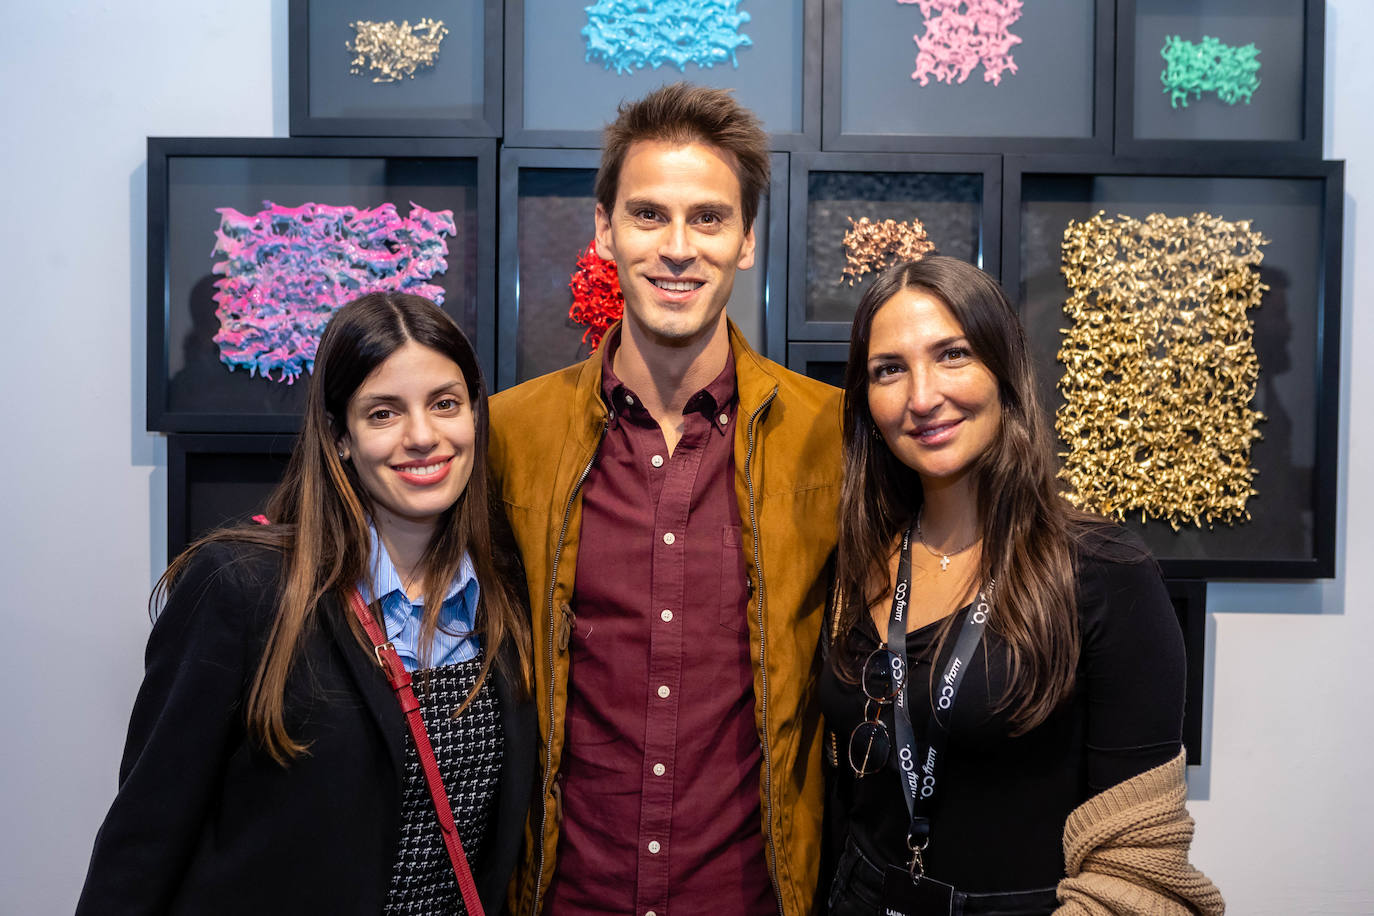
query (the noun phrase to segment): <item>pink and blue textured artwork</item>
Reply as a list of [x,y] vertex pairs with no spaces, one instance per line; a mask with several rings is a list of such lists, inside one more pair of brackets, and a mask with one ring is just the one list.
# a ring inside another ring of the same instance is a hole
[[656,69],[668,62],[684,72],[688,63],[709,67],[728,61],[738,68],[737,49],[752,46],[752,39],[739,32],[739,27],[750,20],[750,13],[738,11],[740,0],[596,0],[586,11],[589,23],[581,31],[586,43],[586,61],[596,60],[621,75],[648,67]]
[[312,371],[318,341],[323,329],[338,308],[358,296],[375,291],[405,291],[443,303],[443,288],[428,281],[447,270],[448,247],[445,238],[457,232],[451,210],[431,211],[411,202],[409,216],[402,218],[390,202],[371,209],[310,203],[288,208],[265,200],[263,210],[248,216],[231,207],[217,208],[221,220],[212,254],[226,259],[214,263],[216,315],[221,327],[214,337],[222,361],[231,371],[241,366],[252,374],[290,384],[304,372]]
[[1010,49],[1023,40],[1007,30],[1022,14],[1022,0],[897,0],[900,4],[918,4],[926,21],[924,34],[913,36],[918,48],[916,70],[910,75],[925,87],[931,78],[950,84],[964,82],[980,64],[984,69],[983,80],[999,86],[1003,72],[1017,73],[1017,68]]

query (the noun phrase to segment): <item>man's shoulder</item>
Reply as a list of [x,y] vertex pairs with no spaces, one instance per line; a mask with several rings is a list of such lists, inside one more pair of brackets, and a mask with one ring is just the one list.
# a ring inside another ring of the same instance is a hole
[[583,376],[588,370],[588,361],[583,361],[525,382],[492,395],[489,401],[493,430],[505,422],[522,422],[533,416],[546,416],[550,414],[567,414],[576,408],[575,394],[588,382]]
[[793,421],[810,422],[818,418],[833,419],[837,422],[832,429],[838,437],[843,393],[839,388],[803,375],[757,353],[750,353],[755,369],[768,376],[776,386],[776,401],[784,407],[784,414]]
[[551,392],[561,389],[571,390],[577,387],[579,378],[585,367],[585,360],[573,364],[518,384],[510,388],[494,393],[490,399],[494,410],[498,407],[503,407],[539,399]]

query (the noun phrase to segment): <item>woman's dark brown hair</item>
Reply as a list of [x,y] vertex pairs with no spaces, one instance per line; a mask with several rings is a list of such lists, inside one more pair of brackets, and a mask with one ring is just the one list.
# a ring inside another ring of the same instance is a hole
[[[1008,711],[1017,735],[1042,722],[1072,689],[1080,647],[1076,602],[1075,544],[1084,530],[1095,526],[1093,518],[1075,509],[1059,494],[1052,440],[1035,393],[1035,382],[1021,325],[998,284],[980,269],[952,257],[933,256],[887,268],[862,296],[853,325],[845,379],[843,426],[845,478],[840,511],[837,592],[842,598],[833,660],[841,677],[855,681],[857,662],[846,650],[849,635],[869,608],[889,592],[889,560],[900,533],[913,523],[923,501],[920,477],[896,458],[883,441],[870,414],[867,395],[869,342],[874,314],[902,290],[920,290],[946,304],[961,327],[974,355],[997,379],[1001,413],[998,435],[971,470],[983,546],[978,581],[997,582],[990,625],[1008,643],[1008,689],[997,708]],[[946,620],[936,645],[942,646],[953,617]]]
[[[372,649],[360,625],[346,609],[349,593],[370,572],[370,501],[351,464],[340,460],[337,443],[344,433],[348,402],[365,379],[392,354],[411,341],[445,355],[461,368],[474,418],[475,458],[468,484],[456,503],[441,518],[423,559],[423,595],[444,595],[466,551],[475,569],[481,595],[475,625],[485,651],[485,662],[475,686],[459,712],[469,703],[495,663],[527,694],[530,635],[523,595],[524,581],[517,552],[489,490],[486,456],[488,437],[487,392],[474,350],[460,328],[431,301],[411,294],[375,292],[360,297],[339,310],[322,333],[310,381],[302,430],[283,478],[268,501],[266,513],[272,523],[220,529],[194,543],[171,563],[152,594],[157,606],[203,544],[219,541],[247,542],[274,548],[284,555],[278,610],[248,694],[246,714],[249,733],[282,765],[306,750],[285,729],[284,692],[303,635],[329,607],[346,615],[351,630],[366,649]],[[428,658],[442,602],[426,601],[421,625],[420,657]],[[519,670],[506,671],[502,650],[508,640],[514,643]]]

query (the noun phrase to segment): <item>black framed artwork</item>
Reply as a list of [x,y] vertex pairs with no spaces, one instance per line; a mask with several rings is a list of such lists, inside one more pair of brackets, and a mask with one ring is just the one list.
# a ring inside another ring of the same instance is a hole
[[1001,158],[993,155],[948,155],[881,153],[822,153],[792,153],[791,216],[794,228],[789,240],[788,289],[788,335],[790,340],[848,340],[857,303],[882,264],[855,264],[854,253],[876,248],[868,233],[891,227],[900,232],[914,231],[917,222],[936,251],[974,263],[996,276],[1000,262]]
[[394,288],[438,300],[471,337],[487,374],[494,366],[495,141],[471,139],[217,139],[149,138],[148,147],[148,429],[172,432],[289,432],[297,429],[318,334],[334,309],[365,291]]
[[[1066,468],[1086,468],[1082,482],[1109,482],[1094,509],[1118,508],[1172,578],[1305,578],[1333,576],[1335,543],[1343,162],[1272,160],[1253,163],[1009,156],[1006,160],[1004,286],[1018,303],[1038,377],[1041,401],[1059,425]],[[1084,434],[1092,405],[1128,391],[1137,371],[1156,382],[1136,393],[1135,402]],[[1152,329],[1128,340],[1117,333],[1137,316],[1148,317]],[[1185,496],[1199,499],[1187,513],[1169,515]],[[1082,292],[1099,268],[1119,271]],[[1155,447],[1172,436],[1174,451]]]
[[495,0],[289,0],[290,133],[294,136],[498,137],[501,133],[502,77],[502,2]]
[[1323,0],[1119,0],[1117,43],[1118,67],[1116,148],[1117,155],[1209,155],[1254,158],[1277,156],[1321,156],[1325,22]]
[[787,365],[789,369],[839,388],[844,388],[844,378],[849,346],[847,342],[829,341],[797,341],[788,344]]
[[1206,601],[1207,581],[1195,579],[1168,579],[1165,583],[1182,631],[1186,657],[1186,678],[1183,738],[1187,765],[1200,765],[1202,761],[1202,711],[1204,691],[1206,636]]
[[1112,140],[1114,6],[1112,0],[1064,0],[1054,3],[1029,3],[1012,12],[989,29],[985,20],[976,31],[950,21],[963,18],[965,13],[885,0],[861,3],[826,0],[822,150],[957,152],[1110,152]]
[[221,526],[246,522],[264,511],[266,500],[284,475],[296,438],[293,434],[174,434],[168,436],[167,548],[169,562],[194,540]]
[[[504,148],[501,153],[500,202],[501,207],[498,388],[504,388],[579,361],[591,352],[586,325],[574,321],[568,314],[574,298],[569,285],[580,255],[588,248],[595,236],[595,178],[601,154],[597,150]],[[781,362],[785,355],[785,314],[779,300],[786,285],[787,253],[788,155],[774,152],[771,157],[772,181],[755,220],[756,259],[752,269],[738,272],[727,312],[757,351]]]
[[[820,137],[821,0],[751,0],[746,4],[694,5],[667,1],[642,10],[615,0],[570,3],[565,0],[506,0],[505,39],[505,143],[515,147],[599,148],[602,127],[614,119],[620,102],[640,98],[663,84],[680,81],[734,90],[738,100],[760,117],[775,150],[817,149]],[[684,16],[701,17],[685,38],[680,27]]]

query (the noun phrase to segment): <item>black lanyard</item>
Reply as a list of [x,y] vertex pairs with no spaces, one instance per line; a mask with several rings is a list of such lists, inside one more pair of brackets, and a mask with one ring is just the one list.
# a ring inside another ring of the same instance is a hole
[[[909,528],[904,535],[888,628],[887,645],[893,656],[894,676],[900,676],[900,686],[894,705],[894,719],[899,775],[911,820],[907,837],[908,848],[912,855],[910,867],[913,876],[918,877],[924,870],[921,852],[929,845],[931,817],[948,740],[948,730],[956,697],[969,664],[981,640],[989,617],[992,586],[980,591],[961,627],[949,659],[940,678],[934,684],[925,755],[920,757],[910,716],[906,673],[910,666],[906,657],[907,612],[911,587],[911,532]],[[899,659],[902,671],[896,670]]]

